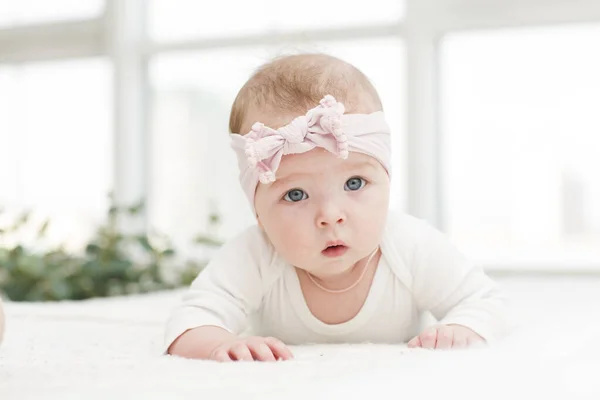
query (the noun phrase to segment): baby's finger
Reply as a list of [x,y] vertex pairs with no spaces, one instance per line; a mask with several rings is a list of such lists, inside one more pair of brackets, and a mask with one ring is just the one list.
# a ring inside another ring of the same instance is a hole
[[410,348],[414,348],[423,346],[422,345],[418,335],[416,336],[407,343],[407,346]]
[[467,346],[469,346],[480,345],[484,343],[484,341],[482,337],[474,333],[470,333],[472,334],[467,334]]
[[253,361],[253,357],[250,351],[246,345],[242,343],[233,346],[229,351],[229,355],[233,361]]
[[227,362],[232,361],[227,351],[225,350],[218,350],[212,354],[210,358],[213,360],[221,362]]
[[453,345],[454,331],[452,327],[442,326],[438,328],[437,334],[436,349],[450,349]]
[[293,359],[293,354],[285,344],[279,340],[271,337],[266,337],[265,342],[270,348],[272,352],[276,359],[289,360]]
[[276,360],[270,348],[264,342],[260,342],[249,343],[248,347],[252,354],[255,360],[262,361],[276,361]]
[[464,332],[456,330],[454,333],[453,346],[453,348],[459,349],[462,348],[466,348],[468,345],[468,341],[467,336]]
[[429,349],[433,349],[436,347],[437,335],[437,329],[435,328],[429,328],[429,329],[422,333],[419,337],[421,343],[421,347]]

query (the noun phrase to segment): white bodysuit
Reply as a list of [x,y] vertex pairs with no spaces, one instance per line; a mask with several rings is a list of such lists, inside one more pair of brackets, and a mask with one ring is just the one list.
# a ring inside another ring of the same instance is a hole
[[344,323],[330,325],[322,322],[313,315],[306,304],[295,269],[278,255],[262,231],[256,226],[249,228],[223,246],[205,269],[195,280],[181,302],[173,311],[167,323],[165,335],[165,349],[185,331],[196,327],[209,325],[221,327],[235,334],[240,334],[248,330],[255,335],[275,337],[290,345],[313,343],[404,343],[419,333],[420,317],[424,311],[430,311],[440,323],[464,325],[475,331],[490,343],[504,336],[508,329],[507,304],[493,281],[486,276],[481,268],[472,264],[454,247],[446,236],[423,221],[405,214],[397,214],[390,212],[380,247],[382,254],[365,303],[355,317]]

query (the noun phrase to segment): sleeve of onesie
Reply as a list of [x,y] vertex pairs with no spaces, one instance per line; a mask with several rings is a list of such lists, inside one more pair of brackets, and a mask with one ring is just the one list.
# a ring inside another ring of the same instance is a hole
[[508,300],[494,281],[487,276],[481,267],[473,264],[453,245],[448,237],[425,222],[419,231],[415,248],[413,264],[413,294],[419,309],[430,311],[442,325],[456,324],[468,327],[484,338],[489,345],[507,336],[510,330],[510,321]]
[[236,334],[242,333],[248,325],[249,315],[259,307],[263,296],[263,283],[260,266],[266,262],[270,262],[270,252],[261,233],[257,227],[253,227],[225,244],[221,247],[206,267],[193,282],[188,290],[183,296],[182,300],[173,310],[166,324],[164,348],[165,352],[173,341],[186,331],[201,326],[217,326]]

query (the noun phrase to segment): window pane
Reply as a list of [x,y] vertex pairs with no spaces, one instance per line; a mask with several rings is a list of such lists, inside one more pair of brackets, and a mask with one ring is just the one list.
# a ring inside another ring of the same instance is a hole
[[351,41],[321,42],[286,48],[278,49],[275,54],[286,54],[298,52],[323,52],[340,58],[352,64],[361,70],[372,82],[379,94],[386,114],[386,118],[392,130],[392,158],[393,169],[390,208],[398,210],[405,210],[406,204],[406,159],[404,155],[406,138],[406,131],[405,127],[406,119],[405,49],[403,40],[396,38],[386,38],[373,40]]
[[149,201],[149,216],[151,226],[169,235],[179,247],[184,248],[189,245],[192,237],[205,232],[208,215],[214,208],[221,216],[224,221],[218,234],[229,237],[255,221],[238,180],[237,160],[230,144],[228,133],[229,110],[237,93],[254,69],[267,59],[266,51],[258,49],[228,50],[193,53],[171,54],[157,57],[151,63],[150,72],[153,94],[151,169],[151,189]]
[[98,59],[83,60],[30,64],[14,67],[0,65],[0,169],[0,205],[10,211],[31,210],[40,218],[50,217],[51,221],[50,239],[73,246],[81,242],[97,220],[105,215],[107,196],[112,184],[112,142],[111,77],[108,62]]
[[289,3],[273,0],[261,0],[250,2],[235,0],[225,0],[211,3],[210,8],[206,3],[194,0],[181,0],[176,3],[166,0],[151,0],[149,11],[150,30],[154,38],[160,41],[187,39],[194,37],[230,36],[296,29],[320,29],[344,26],[398,21],[404,14],[404,0],[372,0],[367,8],[360,2],[353,3],[340,0],[332,0],[325,2],[314,0],[307,0],[290,10]]
[[46,0],[0,0],[0,27],[28,24],[43,23],[68,20],[83,19],[99,16],[104,7],[104,0],[54,0],[50,1]]
[[442,107],[444,197],[449,233],[471,255],[484,262],[543,267],[600,266],[600,181],[597,176],[600,166],[600,115],[597,108],[600,102],[600,52],[592,51],[600,40],[600,26],[586,26],[463,33],[450,35],[442,43]]
[[331,0],[327,1],[317,0],[304,0],[301,7],[295,7],[291,12],[288,2],[272,0],[272,14],[273,24],[276,29],[284,31],[296,29],[321,29],[380,23],[391,23],[399,21],[404,15],[405,0],[370,0],[368,6],[363,2],[351,2],[344,0]]

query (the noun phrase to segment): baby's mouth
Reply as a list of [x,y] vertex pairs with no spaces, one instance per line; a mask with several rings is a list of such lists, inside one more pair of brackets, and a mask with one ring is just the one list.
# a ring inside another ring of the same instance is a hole
[[323,251],[322,249],[322,254],[327,257],[338,257],[343,255],[348,249],[348,247],[344,244],[340,242],[339,244],[334,244],[328,245]]

